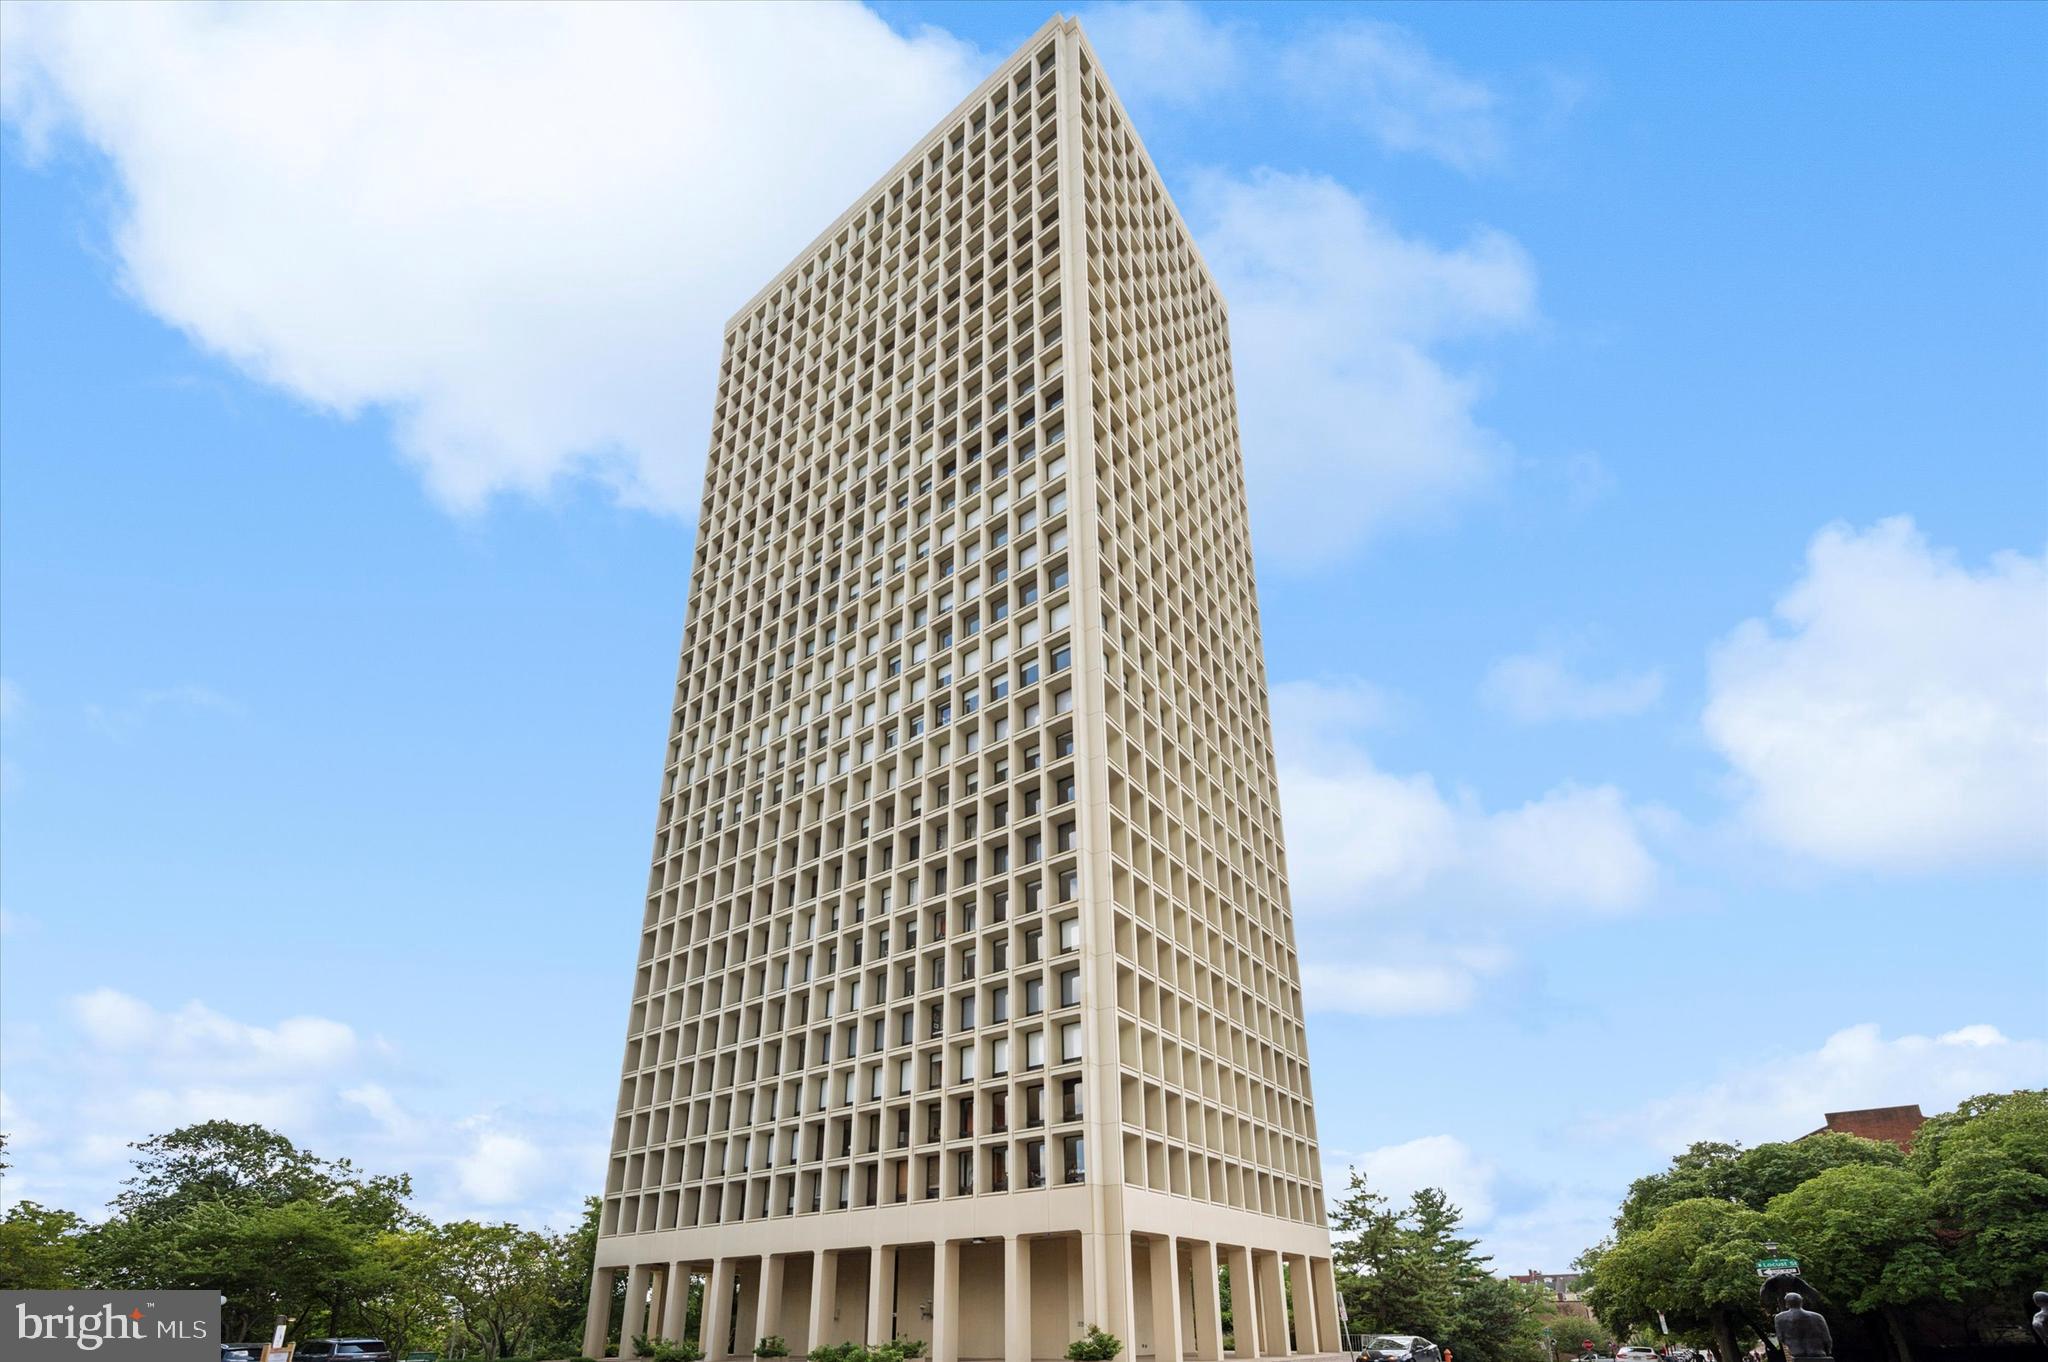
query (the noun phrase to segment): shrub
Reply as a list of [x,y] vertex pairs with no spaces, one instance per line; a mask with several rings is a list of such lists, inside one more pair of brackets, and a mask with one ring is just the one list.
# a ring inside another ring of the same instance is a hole
[[1066,1355],[1070,1362],[1112,1362],[1122,1350],[1122,1341],[1094,1325],[1090,1325],[1083,1337],[1069,1344]]
[[786,1339],[780,1335],[767,1335],[758,1339],[753,1351],[756,1357],[767,1358],[782,1358],[790,1356],[790,1352]]
[[807,1355],[808,1362],[868,1362],[868,1351],[864,1345],[853,1341],[836,1344],[825,1344],[812,1348]]
[[679,1341],[639,1334],[632,1338],[632,1354],[649,1357],[655,1362],[702,1362],[705,1353],[696,1341],[688,1339]]

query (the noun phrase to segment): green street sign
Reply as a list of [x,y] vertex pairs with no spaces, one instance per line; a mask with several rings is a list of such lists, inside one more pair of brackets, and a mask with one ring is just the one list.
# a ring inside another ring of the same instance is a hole
[[1756,1269],[1760,1277],[1767,1278],[1797,1274],[1800,1266],[1797,1259],[1788,1257],[1773,1257],[1756,1260]]

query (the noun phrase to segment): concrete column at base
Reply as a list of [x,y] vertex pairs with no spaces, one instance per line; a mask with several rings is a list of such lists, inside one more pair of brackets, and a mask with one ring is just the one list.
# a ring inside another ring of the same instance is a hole
[[620,1357],[638,1356],[633,1342],[634,1336],[646,1334],[649,1329],[649,1308],[648,1295],[652,1274],[650,1265],[636,1264],[629,1267],[621,1330]]
[[583,1357],[596,1359],[605,1357],[608,1344],[610,1306],[616,1275],[614,1269],[598,1268],[593,1271],[581,1351]]
[[665,1276],[664,1307],[659,1333],[661,1337],[679,1342],[684,1338],[687,1325],[687,1309],[691,1292],[691,1263],[677,1262],[669,1265]]
[[1094,1326],[1126,1339],[1134,1337],[1132,1322],[1133,1282],[1131,1237],[1123,1233],[1083,1233],[1079,1236],[1081,1292],[1080,1297],[1080,1316],[1070,1327],[1070,1339],[1078,1339],[1087,1327]]
[[1190,1241],[1190,1281],[1194,1329],[1194,1356],[1202,1362],[1223,1362],[1221,1314],[1216,1245],[1210,1241]]
[[952,1241],[935,1241],[933,1247],[933,1310],[931,1352],[932,1362],[958,1362],[959,1326],[959,1244]]
[[1260,1317],[1251,1251],[1243,1247],[1231,1247],[1226,1252],[1232,1302],[1232,1336],[1235,1344],[1233,1355],[1239,1359],[1255,1359],[1262,1356],[1259,1327]]
[[1262,1345],[1266,1353],[1273,1356],[1285,1356],[1293,1351],[1289,1337],[1286,1297],[1281,1272],[1280,1254],[1274,1253],[1255,1254],[1255,1270],[1259,1284],[1259,1307],[1263,1326]]
[[1324,1351],[1325,1346],[1320,1338],[1319,1315],[1315,1305],[1315,1290],[1308,1257],[1300,1253],[1286,1256],[1287,1281],[1292,1307],[1296,1341],[1299,1351],[1314,1354]]
[[762,1255],[756,1305],[755,1340],[782,1333],[783,1329],[780,1313],[784,1288],[783,1262],[780,1256],[771,1253]]
[[833,1317],[837,1288],[837,1252],[832,1250],[814,1250],[813,1257],[808,1338],[808,1346],[813,1349],[838,1340],[833,1327]]
[[1339,1351],[1344,1345],[1341,1300],[1337,1292],[1332,1259],[1327,1258],[1312,1259],[1311,1271],[1316,1284],[1318,1316],[1324,1347]]
[[1065,1341],[1078,1337],[1097,1305],[1097,1297],[1088,1285],[1090,1278],[1088,1270],[1092,1240],[1086,1233],[1061,1239],[1067,1279],[1066,1313],[1069,1317],[1062,1320],[1064,1338],[1054,1340],[1054,1355],[1064,1355]]
[[1032,1308],[1033,1296],[1031,1282],[1032,1241],[1023,1235],[1010,1235],[1004,1241],[1005,1268],[1004,1279],[1005,1339],[1004,1362],[1032,1362]]
[[721,1257],[714,1260],[706,1278],[705,1295],[700,1309],[701,1345],[707,1362],[714,1362],[731,1355],[728,1341],[731,1335],[734,1284],[735,1258]]
[[888,1342],[894,1337],[893,1303],[896,1274],[896,1250],[893,1246],[877,1245],[870,1249],[867,1318],[867,1344],[874,1348]]
[[1181,1362],[1184,1352],[1182,1340],[1182,1314],[1180,1302],[1179,1242],[1173,1235],[1151,1237],[1148,1246],[1154,1351],[1156,1362]]
[[1121,1338],[1135,1340],[1137,1335],[1135,1273],[1132,1236],[1127,1233],[1105,1234],[1102,1239],[1106,1257],[1105,1286],[1107,1293],[1099,1318],[1093,1321],[1108,1332]]

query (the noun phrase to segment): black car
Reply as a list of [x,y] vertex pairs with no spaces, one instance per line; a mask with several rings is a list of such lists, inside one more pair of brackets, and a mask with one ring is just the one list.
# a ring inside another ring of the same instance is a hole
[[221,1346],[221,1362],[261,1362],[265,1345],[257,1343],[228,1344],[224,1342]]
[[295,1358],[323,1358],[338,1362],[399,1362],[396,1356],[385,1341],[377,1338],[357,1337],[315,1339],[299,1344],[294,1351]]
[[1359,1354],[1358,1362],[1442,1362],[1442,1354],[1438,1345],[1420,1336],[1398,1335],[1376,1335],[1367,1339]]

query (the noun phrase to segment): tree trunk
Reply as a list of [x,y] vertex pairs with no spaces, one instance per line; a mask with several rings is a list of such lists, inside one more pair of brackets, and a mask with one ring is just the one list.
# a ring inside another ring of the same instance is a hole
[[1886,1326],[1889,1339],[1897,1355],[1898,1362],[1914,1362],[1910,1344],[1898,1310],[1894,1307],[1887,1305],[1879,1308]]
[[1710,1324],[1719,1354],[1718,1362],[1742,1362],[1742,1353],[1737,1349],[1735,1333],[1731,1322],[1724,1312],[1716,1311],[1711,1314]]

